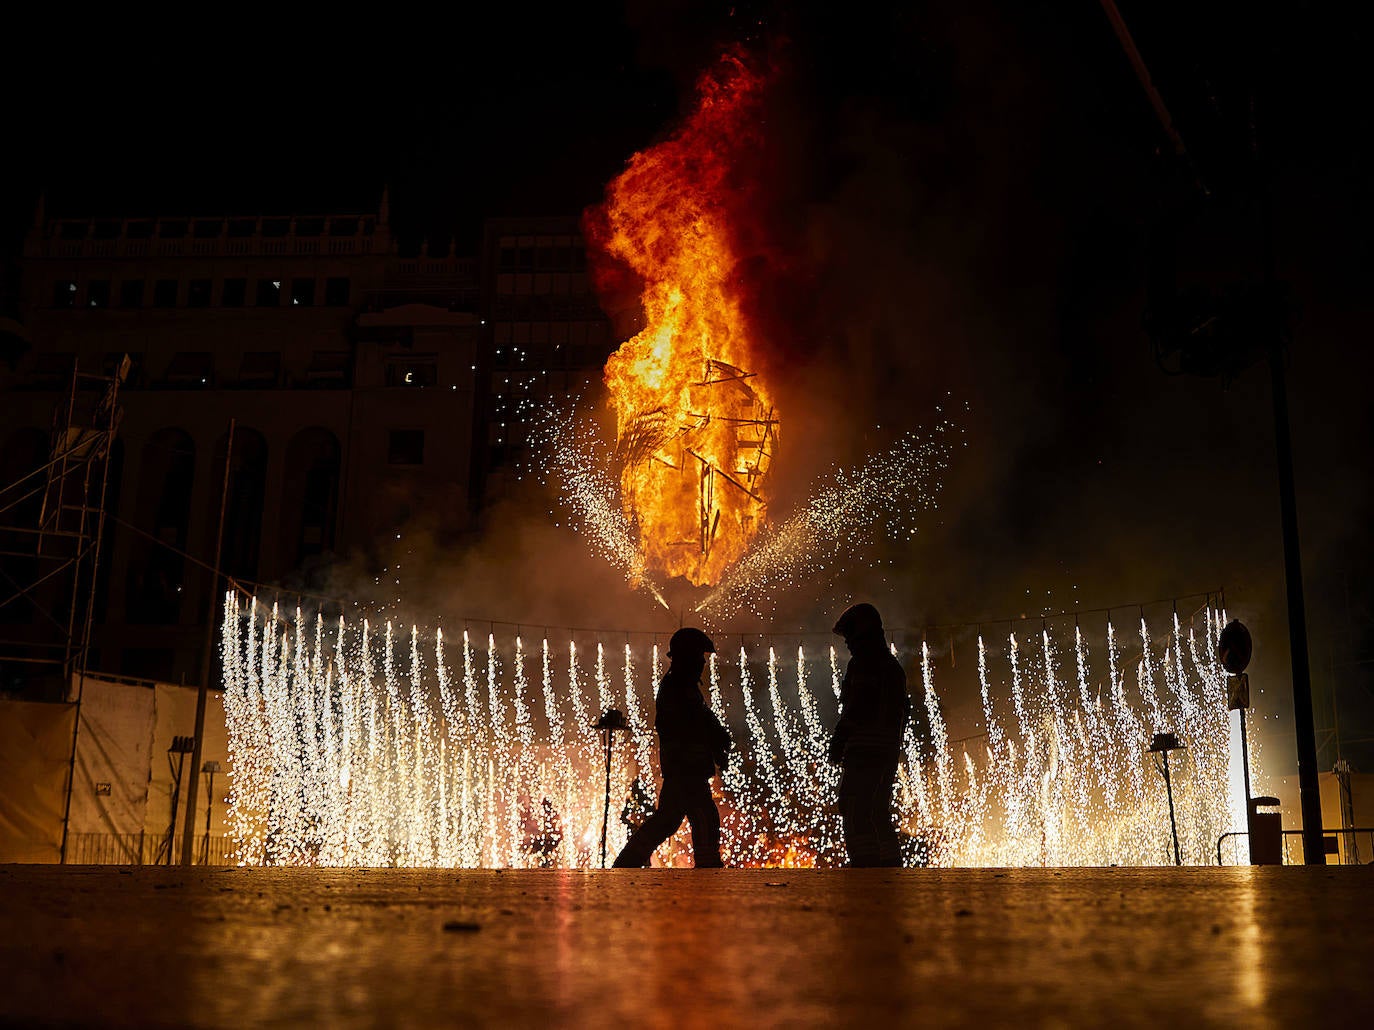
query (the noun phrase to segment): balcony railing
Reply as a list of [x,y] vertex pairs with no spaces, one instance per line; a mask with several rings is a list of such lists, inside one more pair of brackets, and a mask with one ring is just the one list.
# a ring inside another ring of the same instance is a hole
[[286,219],[292,226],[284,232],[264,231],[262,224],[276,219],[190,219],[196,229],[187,235],[185,219],[168,220],[179,224],[164,237],[160,221],[138,220],[116,223],[76,220],[59,220],[49,224],[40,241],[40,256],[62,258],[127,258],[155,256],[217,257],[263,255],[363,255],[384,253],[385,245],[378,236],[375,216],[340,215],[306,219]]

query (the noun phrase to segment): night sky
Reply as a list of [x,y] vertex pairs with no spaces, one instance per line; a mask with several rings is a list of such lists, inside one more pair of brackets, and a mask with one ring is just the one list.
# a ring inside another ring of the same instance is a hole
[[[211,29],[115,24],[67,31],[17,98],[18,184],[4,215],[12,243],[42,189],[51,215],[366,210],[389,184],[396,226],[408,248],[425,235],[475,254],[484,216],[574,213],[593,203],[630,155],[673,128],[698,73],[724,45],[743,42],[779,65],[762,168],[770,200],[760,214],[781,256],[764,306],[787,397],[810,413],[790,439],[799,463],[852,460],[944,402],[962,410],[969,443],[951,468],[943,508],[881,574],[864,567],[846,585],[906,624],[1042,615],[1226,587],[1231,612],[1250,623],[1279,748],[1291,739],[1281,543],[1268,372],[1259,362],[1229,382],[1163,373],[1141,326],[1162,211],[1188,211],[1180,283],[1253,279],[1262,268],[1248,123],[1252,95],[1271,183],[1276,270],[1295,300],[1289,380],[1319,728],[1329,725],[1331,682],[1340,680],[1343,733],[1374,736],[1369,672],[1333,670],[1341,654],[1371,651],[1368,280],[1371,264],[1368,90],[1359,73],[1368,43],[1352,26],[1297,4],[1269,22],[1256,6],[1122,2],[1121,9],[1212,198],[1202,214],[1099,3],[962,3],[937,0],[904,4],[673,4],[510,6],[478,16],[418,7],[371,12],[365,22],[310,24],[263,12]],[[794,614],[822,626],[824,611]]]

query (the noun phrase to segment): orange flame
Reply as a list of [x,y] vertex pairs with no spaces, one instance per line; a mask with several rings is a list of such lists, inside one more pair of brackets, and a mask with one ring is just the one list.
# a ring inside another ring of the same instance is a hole
[[609,184],[606,203],[589,217],[589,237],[606,255],[632,270],[641,279],[645,328],[611,355],[603,372],[616,418],[623,504],[637,534],[646,567],[700,585],[717,583],[725,569],[742,555],[766,519],[770,468],[778,437],[778,410],[757,370],[759,355],[747,323],[735,238],[742,190],[732,180],[739,158],[758,147],[757,108],[765,80],[736,55],[728,55],[698,83],[699,102],[694,112],[670,138],[633,156],[624,172]]

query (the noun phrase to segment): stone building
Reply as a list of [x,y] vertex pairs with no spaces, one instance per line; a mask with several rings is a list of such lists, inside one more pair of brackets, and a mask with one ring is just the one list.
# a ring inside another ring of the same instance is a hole
[[[174,682],[199,678],[210,577],[201,565],[214,552],[230,420],[235,424],[221,568],[246,582],[309,587],[337,555],[361,555],[414,517],[455,535],[469,529],[524,443],[536,400],[596,375],[610,346],[609,327],[588,291],[575,219],[505,219],[489,224],[481,257],[397,253],[385,194],[377,212],[314,215],[48,219],[39,210],[21,256],[22,328],[28,348],[11,367],[0,366],[0,468],[9,480],[44,463],[51,452],[54,415],[70,396],[73,369],[111,374],[130,356],[121,396],[123,416],[111,455],[106,527],[90,665],[105,672]],[[13,635],[45,619],[41,605],[18,603],[0,609]],[[27,676],[9,664],[5,675],[12,689]]]

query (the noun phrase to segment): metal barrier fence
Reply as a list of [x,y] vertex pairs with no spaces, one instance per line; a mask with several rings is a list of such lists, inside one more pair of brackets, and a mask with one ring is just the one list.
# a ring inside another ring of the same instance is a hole
[[[180,833],[170,843],[165,835],[144,833],[132,834],[112,834],[83,833],[69,835],[67,864],[118,865],[174,865],[180,863]],[[231,866],[238,865],[233,838],[223,835],[197,835],[194,840],[194,865]]]
[[[1323,837],[1328,864],[1354,865],[1374,863],[1374,827],[1352,827],[1325,831]],[[1302,864],[1300,850],[1296,851],[1297,861],[1290,854],[1290,839],[1302,837],[1302,829],[1282,830],[1283,864]],[[1221,835],[1217,840],[1216,855],[1218,866],[1227,864],[1223,859],[1223,845],[1249,836],[1248,831],[1233,831]],[[1328,860],[1332,857],[1336,858],[1334,864]],[[1230,850],[1233,859],[1234,846]]]

